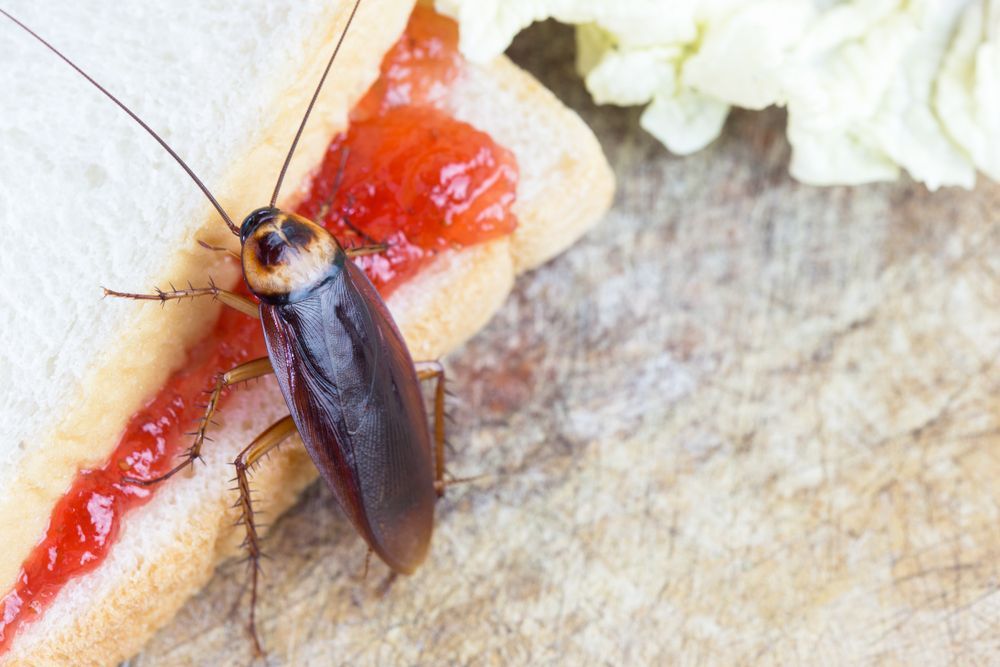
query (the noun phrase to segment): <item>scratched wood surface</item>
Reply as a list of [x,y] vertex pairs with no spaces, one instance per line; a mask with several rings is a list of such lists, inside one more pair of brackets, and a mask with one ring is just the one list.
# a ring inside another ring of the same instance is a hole
[[[928,192],[909,183],[823,190],[799,185],[788,177],[782,113],[736,113],[715,145],[691,158],[674,158],[637,127],[637,111],[593,108],[572,71],[572,33],[546,23],[518,40],[513,55],[585,116],[601,138],[620,182],[616,204],[604,224],[564,256],[521,279],[510,301],[485,331],[446,360],[454,390],[451,471],[484,478],[452,489],[440,506],[432,556],[415,576],[396,581],[381,595],[387,571],[380,563],[361,581],[365,549],[318,484],[274,527],[261,618],[273,665],[997,664],[1000,657],[1000,418],[1000,188],[983,182],[976,191]],[[132,663],[137,667],[190,664],[241,665],[250,661],[238,599],[244,570],[229,564]]]

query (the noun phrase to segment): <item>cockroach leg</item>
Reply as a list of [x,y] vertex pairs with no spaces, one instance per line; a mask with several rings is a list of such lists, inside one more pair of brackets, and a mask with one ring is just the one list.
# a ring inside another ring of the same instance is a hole
[[458,484],[475,482],[486,478],[488,475],[472,475],[474,476],[460,477],[451,477],[441,482],[440,486],[442,493],[447,487]]
[[380,598],[384,597],[388,592],[392,585],[397,579],[399,576],[398,572],[392,571],[383,580],[376,589],[376,595]]
[[243,545],[247,550],[251,581],[250,585],[251,593],[249,623],[249,630],[257,656],[264,656],[264,651],[257,632],[255,621],[255,610],[258,588],[259,565],[261,556],[260,539],[254,517],[249,480],[249,474],[254,466],[268,453],[297,431],[290,415],[274,423],[238,454],[234,462],[239,499],[237,505],[241,514],[240,521],[245,527],[246,535]]
[[218,406],[218,402],[224,390],[230,386],[273,373],[273,368],[268,356],[243,363],[218,376],[215,386],[208,401],[204,415],[195,434],[195,440],[189,449],[185,452],[183,461],[165,474],[153,479],[145,480],[128,477],[123,478],[126,483],[148,486],[161,482],[171,477],[193,463],[200,458],[200,452],[206,438],[206,433]]
[[121,292],[102,287],[105,296],[142,300],[152,300],[164,303],[170,300],[178,300],[186,298],[194,298],[204,296],[212,296],[225,305],[256,319],[260,318],[258,305],[250,299],[217,287],[213,282],[208,287],[200,288],[190,287],[186,289],[165,291],[155,287],[154,294],[131,293]]
[[372,555],[373,551],[369,546],[366,553],[363,573],[361,579],[366,581],[368,574]]
[[241,260],[241,255],[226,247],[212,245],[200,239],[196,241],[203,248],[212,251],[225,253],[238,260]]
[[340,164],[336,175],[332,192],[322,205],[317,216],[316,220],[323,220],[328,213],[333,201],[339,192],[350,149],[347,145],[341,148],[340,158]]
[[437,361],[421,361],[414,364],[418,380],[436,379],[434,403],[435,472],[435,487],[438,497],[444,496],[445,484],[444,476],[445,468],[444,462],[445,450],[445,371],[443,365]]
[[347,215],[343,215],[342,220],[344,223],[353,233],[362,238],[370,245],[379,245],[378,241],[355,225],[351,221]]
[[388,249],[388,245],[382,242],[381,244],[360,246],[352,248],[346,248],[345,251],[346,255],[351,258],[384,252]]

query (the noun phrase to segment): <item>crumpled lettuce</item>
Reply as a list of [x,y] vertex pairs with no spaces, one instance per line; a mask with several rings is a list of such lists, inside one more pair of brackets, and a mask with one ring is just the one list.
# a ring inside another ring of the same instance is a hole
[[685,155],[705,147],[719,135],[731,105],[758,110],[774,104],[788,108],[788,136],[793,149],[791,172],[798,179],[813,184],[853,184],[897,178],[901,169],[932,189],[947,185],[974,186],[977,169],[1000,181],[1000,0],[436,0],[437,9],[461,22],[460,49],[472,60],[486,61],[503,51],[517,32],[535,21],[551,17],[577,25],[578,68],[596,102],[646,106],[640,124],[674,152]]

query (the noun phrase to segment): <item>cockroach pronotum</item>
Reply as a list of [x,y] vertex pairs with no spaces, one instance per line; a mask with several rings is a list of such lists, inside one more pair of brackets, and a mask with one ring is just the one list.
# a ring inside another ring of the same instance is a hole
[[[444,368],[436,361],[414,363],[386,305],[368,278],[349,258],[382,249],[371,246],[345,250],[323,226],[275,207],[288,165],[361,1],[356,0],[287,152],[268,205],[252,211],[238,227],[201,180],[172,148],[131,110],[43,38],[1,8],[3,14],[73,68],[147,131],[189,175],[240,241],[243,278],[258,302],[215,286],[141,294],[104,290],[107,296],[164,301],[207,295],[261,322],[268,356],[243,363],[219,376],[192,444],[179,464],[159,478],[127,481],[148,485],[161,482],[198,460],[209,425],[225,388],[274,372],[290,414],[269,427],[239,453],[234,462],[241,514],[251,566],[249,630],[256,652],[263,653],[254,618],[261,547],[251,501],[248,470],[269,452],[296,432],[343,510],[369,546],[395,573],[411,573],[427,554],[432,531],[434,504],[444,487]],[[433,438],[423,403],[420,380],[436,379]]]

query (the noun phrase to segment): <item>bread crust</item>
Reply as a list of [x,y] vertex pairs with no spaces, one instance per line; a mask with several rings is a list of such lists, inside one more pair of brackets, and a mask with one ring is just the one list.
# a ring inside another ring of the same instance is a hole
[[[588,230],[610,206],[614,192],[614,177],[596,137],[576,113],[568,113],[560,101],[545,87],[506,58],[502,57],[483,65],[470,65],[465,75],[456,82],[453,92],[456,117],[488,130],[495,141],[506,146],[517,146],[520,177],[519,201],[527,204],[517,209],[518,226],[512,237],[511,253],[516,273],[533,269],[566,249]],[[521,113],[504,118],[495,111],[494,104],[499,98]]]
[[[516,210],[521,225],[511,238],[440,255],[431,266],[395,292],[388,303],[416,359],[433,359],[453,349],[481,328],[507,297],[516,273],[534,266],[567,246],[601,217],[610,202],[614,182],[595,138],[574,114],[567,110],[536,81],[503,58],[485,67],[471,66],[452,95],[459,114],[513,149],[523,167]],[[1,664],[33,665],[48,664],[104,665],[115,663],[137,652],[152,633],[172,617],[179,607],[209,579],[216,564],[234,553],[242,536],[233,526],[232,497],[226,485],[228,462],[251,434],[282,414],[283,404],[272,382],[236,394],[221,416],[224,422],[206,458],[206,466],[160,489],[152,502],[127,516],[119,542],[96,572],[70,583],[38,623],[25,627]],[[296,438],[257,472],[253,483],[272,517],[286,509],[317,473]],[[531,149],[532,138],[501,125],[523,109],[558,138],[538,152]],[[476,113],[465,103],[485,91],[496,95],[488,113]],[[526,174],[535,181],[524,187]],[[537,155],[552,156],[551,163]]]

